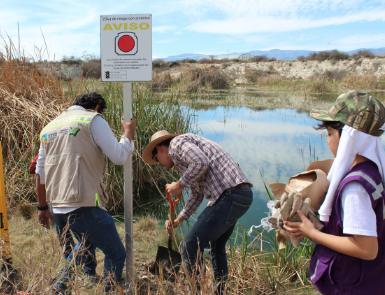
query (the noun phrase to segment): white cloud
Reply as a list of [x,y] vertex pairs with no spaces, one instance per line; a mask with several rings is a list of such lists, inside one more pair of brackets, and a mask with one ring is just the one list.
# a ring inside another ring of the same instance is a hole
[[347,13],[356,12],[375,4],[380,5],[384,1],[376,1],[354,0],[349,1],[341,0],[284,0],[271,0],[267,1],[263,0],[240,0],[236,1],[230,0],[223,0],[219,1],[215,0],[181,0],[181,5],[185,6],[186,12],[189,12],[199,16],[206,16],[218,11],[229,17],[236,18],[245,16],[249,17],[268,16],[286,16],[290,15],[295,16],[302,14],[318,14],[321,12],[325,12],[329,14],[342,11],[346,11]]
[[175,30],[177,28],[174,26],[154,26],[152,29],[153,32],[159,32],[164,33],[171,30]]
[[377,9],[373,11],[364,11],[341,16],[329,17],[317,19],[313,19],[302,17],[285,18],[281,17],[267,16],[255,17],[248,15],[237,18],[230,18],[222,20],[207,20],[194,23],[184,29],[202,33],[240,34],[247,34],[265,32],[281,32],[292,31],[335,25],[339,25],[361,21],[366,21],[385,20],[385,9]]
[[348,47],[356,49],[356,48],[370,46],[370,47],[385,46],[385,34],[356,34],[351,36],[350,36],[336,40],[330,44],[332,45],[330,46],[343,46],[346,48]]
[[171,38],[169,39],[165,39],[157,41],[154,42],[156,43],[160,43],[158,44],[167,43],[171,43],[176,40],[178,39],[175,38]]
[[167,56],[163,56],[153,55],[152,58],[153,60],[157,59],[161,59]]

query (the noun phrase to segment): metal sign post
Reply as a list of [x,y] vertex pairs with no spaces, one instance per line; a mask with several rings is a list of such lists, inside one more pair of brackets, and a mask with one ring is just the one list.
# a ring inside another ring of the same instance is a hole
[[[101,44],[101,77],[102,82],[123,82],[123,99],[124,121],[129,122],[132,117],[132,82],[141,81],[152,81],[152,14],[132,14],[130,15],[101,15],[100,20]],[[126,284],[125,288],[130,294],[134,294],[135,279],[134,274],[133,233],[133,198],[132,175],[132,155],[130,155],[124,165],[124,204],[126,255]]]
[[[132,155],[130,155],[124,165],[124,202],[125,224],[126,257],[126,273],[125,280],[128,285],[129,290],[130,294],[133,294],[133,288],[135,284],[134,273],[133,241],[133,200],[132,177]],[[130,121],[132,117],[132,82],[124,82],[123,85],[123,98],[124,120],[126,122]]]

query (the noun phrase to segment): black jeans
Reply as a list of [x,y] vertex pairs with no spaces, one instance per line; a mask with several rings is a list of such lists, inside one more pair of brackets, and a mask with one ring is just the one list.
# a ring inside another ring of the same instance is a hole
[[207,206],[199,216],[197,221],[181,244],[181,249],[183,261],[191,277],[195,278],[199,289],[199,277],[200,269],[204,263],[202,254],[205,248],[209,248],[211,253],[212,264],[216,282],[216,285],[220,284],[218,287],[218,293],[221,294],[224,289],[228,273],[228,268],[226,252],[226,243],[233,231],[236,223],[239,218],[244,215],[252,203],[253,199],[253,194],[251,189],[241,190],[237,190],[227,189],[220,197],[213,206]]

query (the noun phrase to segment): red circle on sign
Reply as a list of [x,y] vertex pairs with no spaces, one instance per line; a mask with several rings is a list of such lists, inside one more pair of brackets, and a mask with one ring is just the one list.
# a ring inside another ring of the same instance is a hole
[[125,36],[120,37],[118,41],[118,46],[120,50],[124,52],[128,52],[132,50],[134,47],[135,46],[135,42],[133,38],[132,37],[128,35],[123,35]]

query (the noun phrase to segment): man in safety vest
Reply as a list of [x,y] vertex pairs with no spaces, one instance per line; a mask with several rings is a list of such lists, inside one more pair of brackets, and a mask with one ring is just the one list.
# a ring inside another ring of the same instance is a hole
[[[37,177],[38,208],[39,212],[38,216],[39,222],[43,227],[49,228],[49,220],[57,222],[68,222],[70,230],[85,241],[82,245],[77,245],[67,259],[69,263],[62,269],[60,277],[54,287],[54,294],[69,293],[71,284],[70,280],[72,269],[70,263],[74,256],[78,264],[82,252],[94,246],[102,250],[105,256],[104,267],[104,277],[106,281],[105,293],[111,291],[115,285],[112,280],[121,285],[122,273],[126,256],[125,249],[116,229],[114,220],[105,209],[108,199],[103,182],[106,160],[106,156],[115,164],[120,165],[124,164],[128,156],[132,154],[134,147],[132,140],[136,127],[134,118],[129,122],[121,121],[124,133],[119,143],[101,114],[107,107],[105,100],[100,94],[94,92],[77,96],[72,106],[51,122],[41,131],[40,136],[41,143],[36,171]],[[53,216],[51,215],[47,202],[51,202],[53,209]]]

